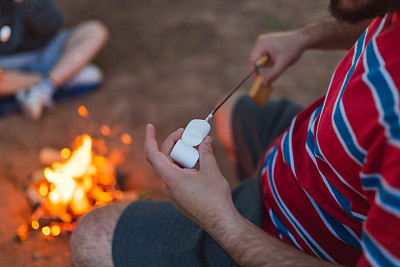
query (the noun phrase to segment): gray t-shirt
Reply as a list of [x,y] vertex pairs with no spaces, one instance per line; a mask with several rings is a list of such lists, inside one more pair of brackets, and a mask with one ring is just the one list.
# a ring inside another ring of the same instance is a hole
[[54,36],[60,28],[62,23],[62,14],[55,4],[49,0],[24,0],[20,1],[10,0],[0,0],[0,32],[3,27],[9,27],[10,31],[9,37],[2,41],[0,41],[0,55],[8,55],[20,52],[35,50],[45,46],[50,39]]

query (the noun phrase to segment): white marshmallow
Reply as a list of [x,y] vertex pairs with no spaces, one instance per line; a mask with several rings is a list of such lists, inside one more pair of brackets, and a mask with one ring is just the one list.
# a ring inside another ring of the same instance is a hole
[[187,168],[193,168],[198,160],[199,158],[199,152],[194,148],[186,143],[181,139],[179,139],[173,148],[170,154],[170,155],[173,159],[184,167]]
[[193,147],[199,145],[209,132],[211,127],[209,123],[205,120],[198,119],[194,119],[187,125],[181,137],[175,145],[170,154],[173,159],[184,167],[187,168],[193,168],[195,165],[199,158],[199,152]]
[[209,123],[207,121],[199,119],[195,119],[191,121],[190,121],[188,125],[186,127],[182,135],[182,140],[187,144],[194,147],[195,146],[199,145],[209,132],[211,127]]

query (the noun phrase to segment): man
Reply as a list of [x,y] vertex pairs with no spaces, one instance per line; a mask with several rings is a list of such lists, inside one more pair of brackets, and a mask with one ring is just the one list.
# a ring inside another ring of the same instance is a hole
[[[0,79],[0,97],[15,96],[24,113],[36,121],[40,118],[45,108],[50,108],[54,100],[54,95],[58,92],[56,98],[72,94],[74,90],[81,89],[85,87],[98,85],[101,81],[101,72],[95,65],[88,65],[103,46],[109,34],[103,24],[97,21],[87,21],[69,29],[61,29],[62,15],[59,9],[49,0],[1,0],[0,5],[0,70],[2,71]],[[12,110],[15,99],[7,98],[0,98],[0,115],[7,113],[8,109]],[[62,88],[63,93],[57,90]]]
[[[337,67],[325,98],[318,100],[296,116],[301,108],[287,101],[272,101],[264,108],[257,108],[246,98],[241,97],[226,107],[216,120],[217,126],[230,128],[219,128],[218,132],[239,166],[242,175],[251,175],[260,162],[258,177],[247,180],[231,193],[227,182],[220,172],[212,152],[212,140],[207,136],[199,148],[200,158],[200,170],[183,169],[176,165],[168,155],[175,143],[183,133],[181,128],[166,138],[159,151],[155,138],[155,128],[149,124],[146,129],[146,144],[147,158],[163,179],[166,194],[177,209],[194,223],[182,216],[167,202],[142,202],[103,207],[95,210],[82,219],[73,234],[71,241],[72,260],[75,265],[156,266],[231,266],[237,264],[241,266],[304,266],[337,264],[367,266],[398,266],[400,262],[400,164],[400,106],[399,102],[400,70],[400,38],[399,1],[359,0],[331,0],[331,12],[341,20],[328,19],[295,31],[260,36],[250,56],[250,66],[263,54],[268,53],[272,59],[271,70],[266,74],[264,82],[268,85],[307,49],[347,48],[357,41]],[[342,20],[354,22],[368,20],[377,17],[366,29],[364,23],[353,25],[345,24]],[[287,124],[288,129],[274,139]],[[232,125],[226,123],[232,117]]]

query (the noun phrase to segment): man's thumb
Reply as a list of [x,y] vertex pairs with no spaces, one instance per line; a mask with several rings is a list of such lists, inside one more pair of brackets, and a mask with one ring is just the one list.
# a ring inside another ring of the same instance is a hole
[[217,167],[217,165],[214,154],[213,153],[213,145],[212,138],[208,136],[207,136],[200,145],[199,148],[199,152],[200,158],[199,156],[200,169],[208,169]]

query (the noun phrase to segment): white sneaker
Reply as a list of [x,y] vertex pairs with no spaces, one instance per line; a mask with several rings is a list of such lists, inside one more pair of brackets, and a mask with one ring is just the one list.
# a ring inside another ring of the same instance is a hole
[[90,64],[84,68],[76,75],[69,81],[65,84],[67,88],[68,87],[76,87],[88,85],[97,84],[101,82],[103,77],[102,72],[99,67],[93,64]]
[[31,118],[36,121],[40,118],[45,108],[49,108],[53,106],[53,102],[52,97],[55,90],[51,82],[47,80],[43,80],[26,91],[18,91],[15,96],[19,103],[22,109],[23,113]]

